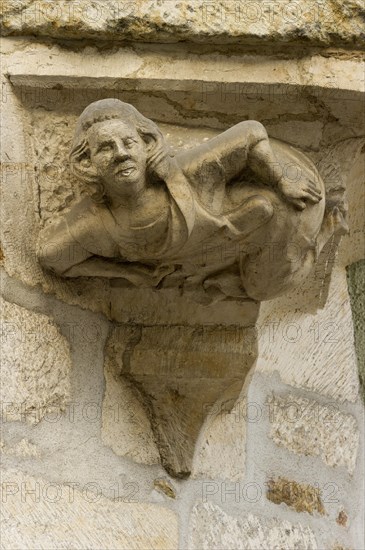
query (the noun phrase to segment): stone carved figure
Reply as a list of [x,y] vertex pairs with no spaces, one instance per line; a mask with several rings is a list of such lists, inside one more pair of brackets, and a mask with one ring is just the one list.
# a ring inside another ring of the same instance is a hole
[[[174,295],[177,289],[186,297],[205,305],[222,300],[250,301],[256,312],[259,301],[273,298],[300,284],[310,271],[323,247],[334,233],[347,231],[341,205],[325,195],[324,184],[312,162],[302,153],[288,145],[268,138],[265,128],[255,120],[242,122],[201,145],[170,157],[159,128],[130,105],[115,99],[107,99],[90,104],[79,117],[71,150],[71,169],[85,191],[76,203],[46,224],[41,230],[38,255],[42,265],[62,277],[94,277],[115,278],[118,290],[125,286],[144,287]],[[121,326],[121,333],[110,349],[117,372],[141,400],[150,421],[163,466],[171,475],[181,478],[190,475],[197,438],[209,412],[201,403],[215,404],[229,411],[240,394],[248,371],[255,358],[255,338],[246,325],[227,332],[226,326],[164,326],[146,327],[126,324]]]
[[174,158],[168,154],[163,137],[156,124],[139,113],[133,106],[116,99],[105,99],[93,103],[86,108],[78,120],[70,157],[72,170],[76,178],[84,184],[86,192],[82,200],[43,228],[40,237],[38,258],[43,266],[64,277],[96,276],[122,279],[129,285],[157,288],[179,287],[183,293],[204,304],[226,299],[243,299],[266,300],[277,296],[301,282],[308,274],[323,247],[335,231],[346,231],[346,224],[340,210],[335,206],[326,209],[324,185],[314,165],[304,154],[288,145],[269,138],[263,125],[255,121],[243,121],[202,145],[178,153]]

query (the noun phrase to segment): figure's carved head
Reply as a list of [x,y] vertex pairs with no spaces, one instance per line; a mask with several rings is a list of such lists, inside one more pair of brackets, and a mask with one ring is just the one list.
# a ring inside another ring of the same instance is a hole
[[94,189],[92,196],[95,202],[106,202],[108,198],[108,192],[112,194],[120,192],[126,195],[139,192],[149,181],[164,180],[168,173],[168,158],[163,136],[155,123],[145,117],[131,105],[116,99],[103,99],[90,104],[79,117],[70,154],[71,169],[76,177]]

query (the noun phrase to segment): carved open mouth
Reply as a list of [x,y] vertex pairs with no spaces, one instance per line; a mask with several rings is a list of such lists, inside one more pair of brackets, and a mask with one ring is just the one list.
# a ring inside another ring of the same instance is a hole
[[115,174],[121,176],[128,176],[136,170],[136,166],[133,164],[127,164],[129,165],[125,165],[116,169]]

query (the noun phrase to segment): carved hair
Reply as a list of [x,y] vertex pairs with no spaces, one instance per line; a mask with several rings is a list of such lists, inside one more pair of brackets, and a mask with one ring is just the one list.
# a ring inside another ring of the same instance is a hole
[[93,166],[90,157],[90,149],[87,137],[88,131],[93,124],[107,120],[118,119],[134,127],[147,146],[147,171],[146,176],[149,181],[165,180],[168,174],[168,156],[163,136],[155,123],[145,117],[131,105],[116,99],[104,99],[92,103],[82,112],[77,123],[70,155],[70,165],[72,173],[80,180],[93,188],[92,198],[95,202],[102,203],[107,201],[103,184]]

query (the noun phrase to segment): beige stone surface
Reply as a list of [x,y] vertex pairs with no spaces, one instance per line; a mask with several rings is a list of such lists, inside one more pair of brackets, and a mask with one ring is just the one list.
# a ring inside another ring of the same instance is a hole
[[270,430],[269,435],[276,444],[287,449],[296,454],[318,457],[327,465],[331,467],[345,467],[351,475],[354,471],[357,459],[359,440],[359,428],[353,415],[344,413],[334,405],[325,406],[316,401],[291,395],[283,397],[278,396],[269,398],[267,403],[269,408],[270,422]]
[[[69,209],[59,206],[59,215],[46,222],[40,232],[37,253],[40,264],[46,269],[65,278],[100,277],[123,280],[119,289],[122,294],[124,286],[150,287],[158,292],[173,288],[204,305],[223,300],[267,300],[283,294],[305,280],[323,247],[336,232],[344,230],[345,222],[339,209],[342,203],[341,197],[326,209],[325,184],[314,166],[302,152],[287,144],[270,139],[265,128],[260,122],[243,120],[200,147],[194,147],[187,153],[178,153],[174,159],[170,156],[164,139],[157,125],[145,117],[132,105],[114,98],[93,101],[83,111],[77,121],[69,157],[70,170],[80,187],[88,188],[87,195],[73,202],[72,187],[66,197]],[[285,250],[294,242],[303,254],[293,262]],[[269,253],[266,244],[270,238],[275,239],[282,255]],[[296,182],[283,168],[289,164],[296,166]],[[47,133],[45,128],[40,144],[34,146],[39,150]],[[164,189],[156,183],[156,179],[165,181]],[[50,197],[45,193],[43,202],[50,204]],[[102,148],[107,135],[110,145]],[[135,138],[125,146],[131,133]]]
[[341,172],[345,172],[346,194],[348,205],[348,222],[350,231],[348,235],[344,236],[339,251],[339,262],[343,265],[348,265],[365,258],[365,187],[363,184],[365,177],[365,138],[358,140],[348,140],[343,147],[337,145],[334,149],[332,156],[336,156],[340,160],[346,159],[346,163],[343,163]]
[[[95,311],[103,311],[107,313],[108,293],[102,280],[80,280],[71,285],[43,272],[36,258],[36,244],[43,214],[50,210],[54,214],[55,202],[60,209],[69,196],[70,187],[63,171],[67,161],[66,154],[59,163],[57,149],[62,153],[62,132],[56,130],[65,127],[65,121],[50,119],[40,113],[34,112],[34,119],[9,89],[9,81],[4,76],[2,82],[4,92],[3,101],[4,108],[1,113],[2,120],[1,181],[1,202],[0,206],[1,228],[1,246],[3,253],[3,265],[8,274],[31,286],[41,284],[46,292],[55,294],[68,303],[77,304]],[[36,121],[43,120],[46,124],[38,130],[45,131],[47,144],[38,142]],[[22,223],[15,224],[13,217],[22,211]],[[41,198],[43,191],[50,204],[48,208],[44,206],[44,202]],[[7,62],[4,55],[1,66],[6,72]],[[39,164],[35,151],[38,146],[41,160]],[[42,182],[42,193],[38,194],[38,182]],[[64,179],[63,185],[57,180],[56,173]],[[52,149],[52,153],[47,156],[46,149]],[[58,196],[57,201],[52,199],[51,196]],[[30,60],[23,51],[24,59]]]
[[[173,151],[206,141],[244,116],[264,122],[270,135],[304,148],[316,161],[326,156],[347,186],[350,233],[342,241],[331,284],[327,290],[330,273],[319,273],[319,284],[263,305],[258,325],[260,353],[257,369],[269,374],[279,372],[282,382],[338,400],[356,403],[358,388],[351,313],[343,267],[364,256],[363,161],[359,145],[346,144],[345,139],[363,134],[363,106],[364,76],[359,37],[363,27],[364,7],[362,0],[251,2],[244,0],[60,0],[2,0],[3,32],[10,37],[3,40],[3,72],[11,76],[3,78],[2,211],[2,245],[7,273],[32,286],[39,285],[62,300],[111,315],[111,307],[118,309],[120,322],[161,323],[161,315],[148,293],[125,295],[117,302],[104,281],[86,278],[68,282],[43,274],[35,258],[35,244],[41,224],[78,197],[79,190],[68,173],[67,156],[73,125],[82,108],[95,99],[110,95],[135,104],[144,114],[158,121]],[[28,548],[50,550],[96,548],[170,549],[178,547],[177,517],[161,506],[115,502],[61,485],[61,499],[55,503],[47,479],[35,479],[14,471],[1,475],[6,488],[17,492],[0,499],[3,514],[1,544],[3,550]],[[67,343],[47,317],[6,304],[8,336],[1,343],[7,354],[2,368],[1,401],[24,400],[23,408],[5,406],[6,419],[37,422],[47,410],[60,410],[66,405],[69,390],[68,373],[71,366]],[[358,429],[354,416],[310,400],[301,400],[299,422],[291,422],[292,403],[297,397],[273,401],[278,417],[273,440],[284,449],[291,472],[307,455],[322,459],[331,478],[340,480],[344,469],[353,472],[358,448]],[[236,518],[212,504],[197,505],[190,520],[190,550],[282,549],[315,550],[318,546],[311,528],[304,524],[237,512]],[[129,457],[128,468],[141,473],[152,489],[156,468],[142,468],[140,464],[157,464],[159,456],[147,415],[130,386],[122,379],[108,350],[105,366],[102,441],[118,455]],[[231,412],[215,410],[200,434],[191,474],[196,478],[243,480],[245,463],[245,402],[239,402]],[[307,520],[329,538],[335,528],[344,530],[336,549],[350,548],[352,530],[361,531],[355,488],[346,495],[347,528],[326,517]],[[29,437],[0,445],[7,461],[42,456]],[[246,325],[239,308],[219,306],[210,321]],[[187,325],[208,318],[190,306],[183,310],[179,302],[179,313]],[[266,516],[276,507],[281,517],[295,513],[266,502]],[[160,494],[161,503],[181,507],[180,493],[176,489],[176,502]],[[150,40],[156,44],[126,44],[119,48],[118,40]],[[142,350],[140,366],[151,368],[148,350]],[[111,454],[97,455],[98,468],[104,469]],[[163,306],[168,324],[173,322],[174,310]],[[38,502],[24,490],[39,488]],[[162,46],[155,42],[174,42],[184,40],[191,43]],[[14,213],[22,212],[22,223],[14,223]],[[19,320],[26,337],[17,338]],[[62,37],[60,44],[41,37]],[[123,346],[116,346],[116,355],[125,353]],[[221,47],[224,43],[236,44],[232,49]],[[90,42],[76,42],[86,37]]]
[[[359,389],[354,342],[352,316],[347,286],[346,271],[339,267],[333,270],[326,303],[323,308],[316,311],[316,305],[321,302],[321,285],[317,285],[318,291],[300,289],[284,297],[261,304],[260,315],[258,321],[259,347],[259,356],[256,367],[260,372],[278,372],[282,380],[287,384],[317,392],[340,401],[356,401]],[[324,282],[324,273],[318,273],[319,282]]]
[[92,484],[79,488],[65,484],[52,483],[45,479],[31,477],[14,470],[2,471],[1,550],[18,550],[23,547],[32,550],[59,550],[64,549],[89,550],[114,550],[118,549],[129,550],[172,550],[178,547],[178,530],[176,516],[172,511],[155,505],[112,501],[105,498],[97,484]]
[[323,129],[324,124],[322,120],[312,121],[304,121],[297,120],[293,121],[284,121],[276,122],[274,121],[267,126],[268,133],[271,137],[283,139],[285,135],[285,141],[294,146],[301,147],[305,149],[318,150],[322,139]]
[[165,289],[161,292],[147,288],[118,288],[118,280],[112,286],[110,292],[110,315],[112,319],[122,323],[133,323],[156,326],[182,325],[195,326],[219,325],[225,327],[227,332],[238,331],[242,327],[252,327],[256,322],[259,310],[259,303],[249,300],[240,302],[228,301],[214,303],[207,307],[194,301],[193,297],[182,295],[179,289]]
[[62,410],[67,402],[70,388],[69,375],[71,367],[70,351],[68,342],[59,332],[56,326],[47,316],[29,311],[14,304],[1,300],[0,305],[2,334],[1,335],[2,346],[1,363],[1,387],[0,400],[2,404],[4,421],[13,421],[17,420],[38,423],[47,413]]
[[[138,462],[152,464],[160,461],[156,443],[164,456],[165,464],[171,470],[182,465],[191,468],[195,478],[220,476],[227,479],[242,479],[244,474],[245,408],[242,400],[233,406],[241,391],[245,376],[254,359],[255,344],[253,340],[245,347],[245,338],[252,336],[250,331],[232,327],[228,330],[210,326],[205,332],[202,327],[148,327],[121,325],[114,330],[106,347],[105,375],[106,387],[103,404],[102,438],[104,443],[110,446],[117,455],[131,457]],[[193,460],[194,446],[198,438],[197,448]]]
[[260,550],[264,548],[287,550],[314,550],[318,548],[314,534],[310,528],[304,526],[299,523],[293,524],[286,520],[282,521],[276,518],[266,519],[250,514],[239,517],[230,516],[219,507],[210,503],[196,505],[193,510],[190,522],[190,531],[189,550]]
[[129,383],[120,376],[120,365],[125,349],[124,342],[118,339],[119,331],[114,331],[106,347],[105,354],[104,374],[106,382],[102,413],[102,441],[107,445],[118,455],[128,457],[139,463],[150,464],[159,463],[160,459],[153,435],[150,422],[146,412]]
[[37,457],[41,456],[41,452],[40,452],[39,448],[26,438],[22,438],[22,439],[13,444],[6,444],[4,441],[0,440],[0,450],[2,454],[9,455],[19,457]]
[[198,441],[193,463],[192,478],[227,479],[231,481],[240,481],[244,479],[245,475],[245,459],[246,425],[247,415],[245,399],[240,398],[230,412],[223,410],[219,404],[213,405]]
[[96,0],[91,1],[83,0],[59,1],[55,5],[45,1],[27,0],[3,0],[3,34],[33,34],[66,38],[94,38],[110,40],[133,40],[157,42],[174,42],[182,40],[205,43],[239,43],[243,44],[290,43],[320,45],[350,45],[361,47],[362,19],[365,8],[360,0],[348,0],[343,4],[339,0],[317,3],[307,0],[299,4],[294,4],[288,0],[282,2],[261,4],[223,0],[210,1],[196,0],[192,3],[186,0],[140,0],[120,3],[109,0],[103,2]]
[[[357,130],[364,125],[363,121],[353,116],[361,114],[361,96],[364,92],[363,63],[363,52],[330,50],[322,54],[314,51],[302,58],[278,55],[265,55],[256,49],[252,52],[238,50],[217,52],[191,45],[181,44],[162,48],[157,44],[130,44],[104,51],[96,45],[74,50],[66,49],[57,43],[43,44],[34,39],[4,38],[1,46],[10,81],[16,87],[19,99],[29,105],[39,103],[56,111],[65,106],[76,116],[82,112],[75,107],[112,95],[135,104],[145,115],[158,120],[172,123],[183,120],[193,109],[196,115],[190,122],[193,127],[221,128],[227,115],[238,122],[241,112],[258,113],[248,118],[267,121],[273,118],[272,124],[293,121],[293,115],[298,115],[298,121],[303,123],[302,128],[308,128],[307,122],[312,122],[318,130],[318,119],[324,119],[334,134],[332,113],[336,115],[337,141],[343,140],[343,126],[355,125],[348,137],[363,135]],[[136,95],[141,92],[156,92],[146,97],[142,108],[141,98]],[[4,95],[7,102],[12,94],[4,82]],[[163,110],[160,101],[162,92],[166,93]],[[216,108],[211,113],[211,104]]]

